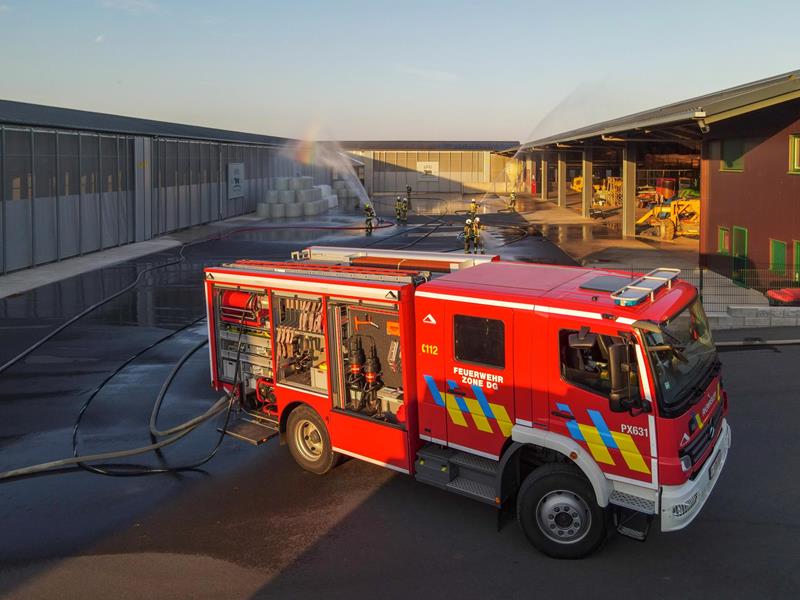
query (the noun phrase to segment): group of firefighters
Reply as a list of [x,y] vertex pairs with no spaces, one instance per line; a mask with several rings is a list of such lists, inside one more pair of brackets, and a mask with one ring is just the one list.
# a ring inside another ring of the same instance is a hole
[[[465,253],[485,254],[482,231],[483,226],[480,219],[477,215],[479,206],[478,202],[473,197],[467,212],[467,217],[463,230]],[[411,207],[411,187],[407,185],[405,197],[397,196],[395,204],[395,214],[398,224],[407,224],[409,211]],[[366,235],[371,235],[377,218],[375,211],[371,204],[367,202],[363,209],[365,220]],[[511,212],[516,212],[516,194],[511,192],[508,207]]]

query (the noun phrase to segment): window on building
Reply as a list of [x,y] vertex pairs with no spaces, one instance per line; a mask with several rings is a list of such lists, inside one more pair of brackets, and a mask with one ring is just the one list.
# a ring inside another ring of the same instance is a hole
[[730,229],[726,227],[721,227],[721,225],[718,229],[718,253],[727,255],[730,254]]
[[779,274],[785,274],[786,270],[787,245],[785,242],[778,240],[770,239],[770,271]]
[[790,163],[789,172],[792,173],[800,174],[800,134],[790,135]]
[[727,139],[721,141],[721,161],[720,170],[725,171],[740,172],[744,170],[744,159],[745,147],[744,140],[740,139]]
[[800,241],[795,240],[793,247],[793,257],[794,261],[793,272],[793,282],[800,282]]
[[500,320],[462,315],[455,315],[453,320],[455,356],[457,361],[472,363],[501,369],[505,367],[505,348],[504,323]]
[[[608,397],[611,391],[611,383],[609,375],[609,348],[615,344],[622,343],[622,338],[590,332],[582,339],[589,343],[581,347],[570,346],[571,335],[575,339],[580,333],[576,330],[560,330],[559,335],[559,346],[562,377],[568,382],[591,392]],[[635,356],[635,351],[631,347],[630,354],[630,367],[632,392],[634,397],[638,394],[639,387],[638,378],[638,366]]]

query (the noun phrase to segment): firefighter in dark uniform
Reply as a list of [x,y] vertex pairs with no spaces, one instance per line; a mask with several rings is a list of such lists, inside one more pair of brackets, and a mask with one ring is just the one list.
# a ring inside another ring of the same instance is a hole
[[482,225],[480,221],[480,218],[476,216],[472,223],[472,233],[473,253],[477,255],[480,248],[480,254],[485,254],[485,250],[483,242],[482,233]]
[[470,255],[472,245],[474,232],[472,219],[466,219],[463,231],[464,239],[464,252]]
[[373,208],[370,203],[366,203],[363,210],[365,218],[365,223],[366,235],[371,235],[374,227],[374,222],[376,214]]
[[509,207],[510,211],[515,212],[516,212],[516,193],[511,191],[509,203]]
[[411,197],[412,187],[409,185],[407,185],[406,188],[407,209],[407,211],[411,211]]

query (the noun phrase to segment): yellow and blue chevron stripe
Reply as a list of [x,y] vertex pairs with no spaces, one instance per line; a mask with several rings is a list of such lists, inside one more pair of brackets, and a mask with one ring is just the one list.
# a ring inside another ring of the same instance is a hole
[[[610,450],[618,450],[629,469],[649,475],[651,472],[630,434],[612,431],[608,427],[601,413],[595,410],[586,410],[594,425],[579,423],[574,418],[566,423],[570,435],[577,441],[586,443],[591,454],[597,462],[614,466],[616,464]],[[573,415],[569,405],[557,403],[557,410]]]
[[446,408],[451,421],[456,425],[469,428],[468,415],[479,432],[494,433],[493,422],[505,438],[510,436],[512,427],[511,421],[505,406],[489,402],[482,388],[475,385],[471,386],[474,397],[469,397],[457,391],[458,384],[452,380],[447,380],[448,391],[443,394],[439,390],[433,377],[429,375],[423,375],[428,388],[434,400],[437,405]]

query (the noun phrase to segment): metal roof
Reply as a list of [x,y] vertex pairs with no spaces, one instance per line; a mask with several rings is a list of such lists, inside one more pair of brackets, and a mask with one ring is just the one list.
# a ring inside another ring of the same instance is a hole
[[505,152],[530,149],[618,133],[696,122],[708,124],[728,118],[753,110],[800,97],[800,70],[797,70],[716,92],[684,100],[641,112],[579,128],[524,143],[520,145],[506,148]]
[[223,142],[268,145],[282,145],[290,140],[286,138],[182,124],[109,114],[5,100],[0,100],[0,123],[7,125],[14,125],[88,131],[106,133],[189,139]]
[[348,141],[330,142],[339,144],[345,150],[385,150],[394,151],[401,150],[414,151],[418,150],[429,151],[445,150],[459,151],[463,150],[482,151],[499,151],[520,143],[516,141],[435,141],[430,140],[420,141],[407,141],[399,140],[387,141],[374,140],[370,141]]

